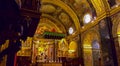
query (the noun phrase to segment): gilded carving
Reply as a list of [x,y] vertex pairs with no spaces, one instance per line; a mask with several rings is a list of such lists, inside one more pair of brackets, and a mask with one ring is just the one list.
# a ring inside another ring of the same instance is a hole
[[95,8],[98,15],[100,15],[104,10],[105,9],[103,4],[101,0],[91,0],[92,3]]
[[[74,25],[72,26],[75,26],[75,28],[77,31],[78,33],[80,31],[80,27],[79,20],[77,16],[73,10],[71,10],[73,9],[69,7],[71,6],[69,6],[65,3],[69,3],[69,0],[42,0],[42,4],[52,4],[56,9],[56,11],[54,13],[48,14],[54,17],[52,18],[58,19],[63,25],[63,27],[64,25],[67,30],[70,26]],[[72,3],[72,0],[71,1]],[[66,2],[63,2],[64,1]]]
[[59,18],[63,23],[64,24],[66,25],[69,24],[70,20],[69,16],[65,13],[63,11],[59,16]]
[[42,13],[53,13],[57,10],[56,9],[53,5],[42,5],[40,10],[41,10]]

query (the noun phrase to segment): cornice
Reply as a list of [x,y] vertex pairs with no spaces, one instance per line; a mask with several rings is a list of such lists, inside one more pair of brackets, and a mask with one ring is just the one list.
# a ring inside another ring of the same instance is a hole
[[110,16],[111,16],[119,12],[120,12],[120,6],[116,5],[115,7],[110,10]]

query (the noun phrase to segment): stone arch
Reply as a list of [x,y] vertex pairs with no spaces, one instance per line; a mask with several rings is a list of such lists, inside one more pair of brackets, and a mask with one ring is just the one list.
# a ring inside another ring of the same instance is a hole
[[[37,27],[35,35],[36,34],[43,34],[44,32],[45,31],[56,32],[63,33],[63,30],[59,30],[61,29],[51,20],[47,18],[42,18],[41,17],[40,22]],[[55,31],[53,31],[53,30],[54,30]]]
[[51,0],[53,1],[49,0],[42,0],[42,3],[45,3],[54,4],[54,5],[59,7],[63,9],[72,19],[73,23],[74,23],[76,28],[76,32],[78,32],[79,34],[80,30],[80,25],[79,20],[77,16],[73,10],[66,4],[63,2],[59,0]]
[[63,33],[67,33],[66,32],[65,25],[64,27],[62,23],[61,25],[61,22],[57,19],[56,19],[52,16],[47,14],[43,14],[42,13],[41,18],[48,18],[49,19],[56,25],[57,29],[61,30]]
[[112,19],[113,24],[112,31],[113,37],[117,37],[117,34],[118,26],[120,23],[120,18],[119,20],[120,13],[116,15],[118,17],[114,17],[114,15]]
[[[83,52],[84,62],[85,66],[87,65],[92,66],[93,66],[95,59],[94,61],[93,52],[94,54],[93,50],[93,46],[92,45],[95,41],[98,42],[99,46],[100,46],[99,49],[99,54],[101,49],[100,42],[100,37],[98,32],[94,30],[90,30],[90,31],[85,32],[82,42],[84,43],[82,43],[83,45]],[[100,53],[100,55],[101,55],[101,54]],[[96,57],[97,57],[97,56],[96,55]],[[100,58],[101,58],[101,57],[100,56]],[[88,60],[89,60],[89,61],[88,62]]]
[[120,33],[120,18],[119,20],[120,13],[117,14],[113,16],[112,17],[113,27],[112,28],[112,32],[115,44],[116,53],[118,58],[118,63],[120,63],[120,52],[119,54],[120,48],[120,40],[119,42],[120,38],[120,35],[119,37]]

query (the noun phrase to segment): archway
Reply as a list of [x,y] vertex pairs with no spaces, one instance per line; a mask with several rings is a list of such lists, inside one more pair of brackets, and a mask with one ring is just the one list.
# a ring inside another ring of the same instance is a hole
[[118,44],[116,48],[118,49],[116,49],[117,53],[118,59],[118,64],[120,61],[120,52],[119,54],[120,48],[120,21],[117,28],[117,35],[118,39],[116,40],[118,40]]
[[[120,13],[118,13],[113,16],[112,17],[113,24],[112,31],[115,44],[116,51],[118,63],[120,63],[120,52],[119,54],[120,48],[120,18],[119,20]],[[119,66],[119,65],[118,64],[118,66]]]
[[117,29],[117,33],[119,45],[120,48],[120,24],[119,22]]
[[98,32],[92,31],[88,32],[87,32],[84,37],[83,40],[83,50],[84,64],[86,66],[98,66],[99,62],[102,62],[98,60],[101,58],[100,49],[100,42],[99,35],[96,33]]

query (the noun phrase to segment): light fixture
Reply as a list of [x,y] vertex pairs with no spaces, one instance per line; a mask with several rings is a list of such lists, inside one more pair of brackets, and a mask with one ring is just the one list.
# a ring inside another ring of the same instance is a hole
[[92,19],[91,15],[89,13],[85,14],[85,16],[83,18],[83,20],[85,24],[89,23]]
[[72,34],[74,30],[73,29],[71,26],[69,29],[69,34]]

